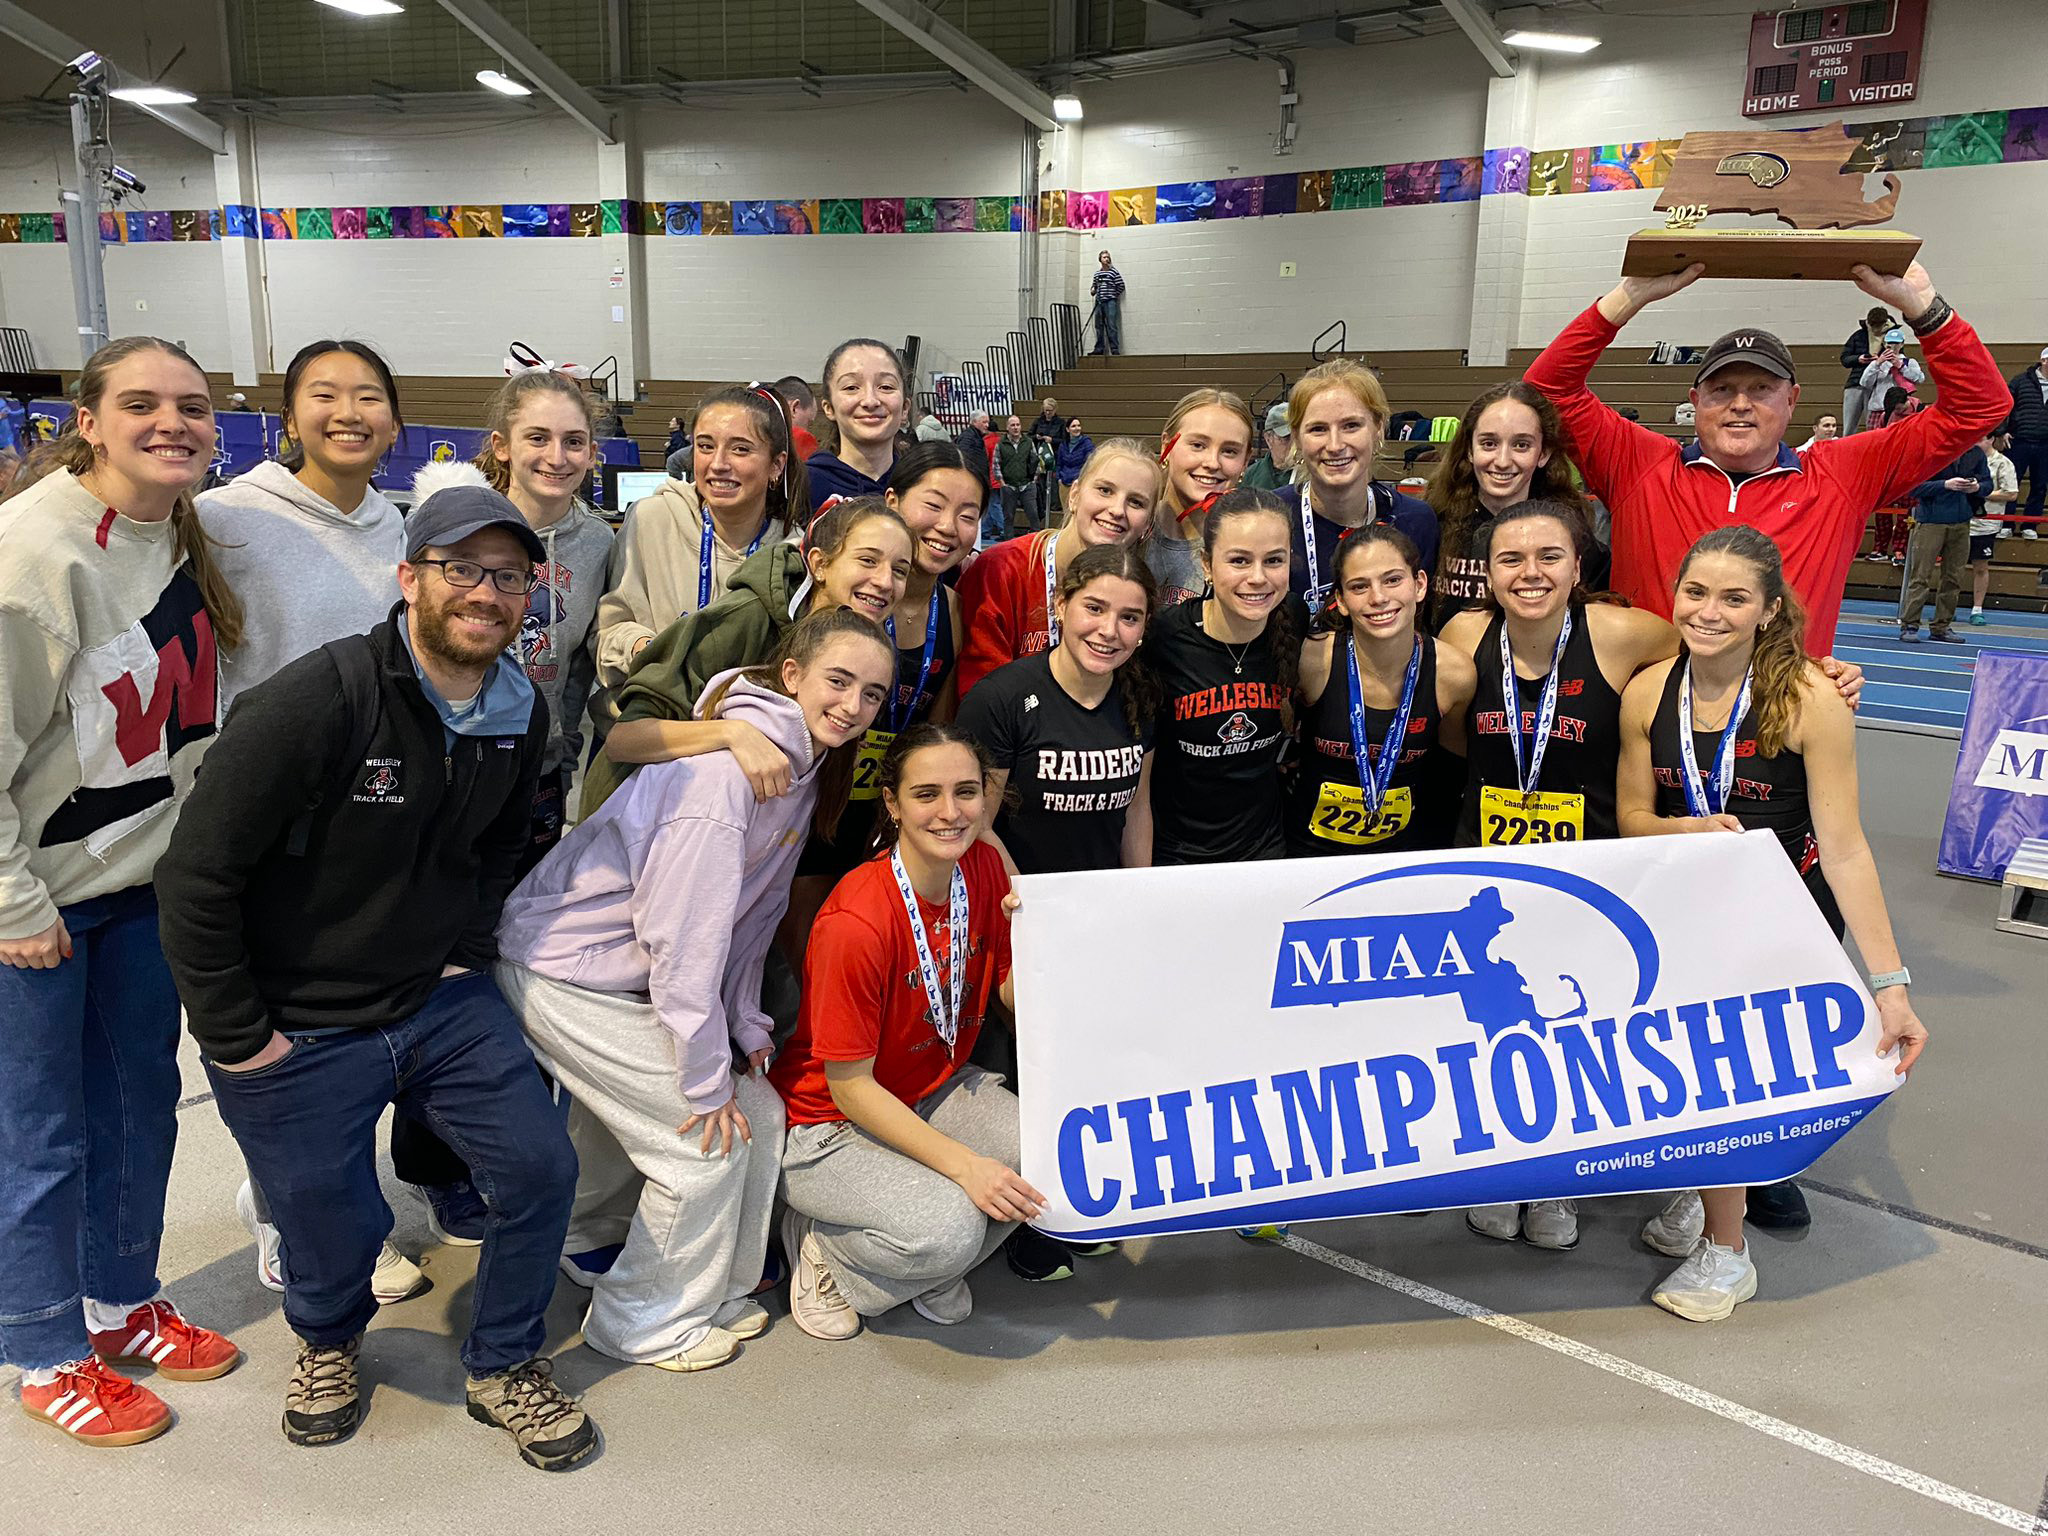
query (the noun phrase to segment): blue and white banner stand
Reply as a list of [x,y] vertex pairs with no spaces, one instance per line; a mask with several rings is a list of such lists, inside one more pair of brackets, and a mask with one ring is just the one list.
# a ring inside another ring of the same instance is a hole
[[1024,1176],[1051,1200],[1040,1228],[1061,1236],[1120,1237],[1551,1198],[1777,1182],[1804,1170],[1898,1085],[1868,992],[1771,834],[1762,832],[1025,877],[1014,932]]
[[2048,654],[1983,650],[1975,659],[1969,704],[1936,863],[1941,873],[1999,882],[2022,840],[2048,837]]

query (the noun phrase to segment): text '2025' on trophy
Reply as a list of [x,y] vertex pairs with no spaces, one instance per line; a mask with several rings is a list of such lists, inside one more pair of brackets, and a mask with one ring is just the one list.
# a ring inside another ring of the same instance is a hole
[[[1654,208],[1668,214],[1664,228],[1641,231],[1628,239],[1623,274],[1647,277],[1679,272],[1696,263],[1704,263],[1707,277],[1848,280],[1851,267],[1862,263],[1883,274],[1902,275],[1919,252],[1921,238],[1901,232],[1857,229],[1891,219],[1901,186],[1894,175],[1884,174],[1885,196],[1874,202],[1864,199],[1862,171],[1845,169],[1857,144],[1839,122],[1797,131],[1738,130],[1687,133],[1676,152],[1670,175]],[[1773,216],[1792,228],[1699,227],[1702,218],[1723,212]]]

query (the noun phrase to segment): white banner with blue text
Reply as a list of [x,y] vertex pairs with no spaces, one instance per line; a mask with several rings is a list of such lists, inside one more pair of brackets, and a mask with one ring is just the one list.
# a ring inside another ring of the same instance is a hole
[[1896,1087],[1895,1057],[1880,1060],[1878,1014],[1861,980],[1772,834],[1759,832],[1023,877],[1014,937],[1024,1176],[1051,1200],[1038,1226],[1054,1235],[1131,1236],[1555,1198],[1778,1182],[1804,1170]]

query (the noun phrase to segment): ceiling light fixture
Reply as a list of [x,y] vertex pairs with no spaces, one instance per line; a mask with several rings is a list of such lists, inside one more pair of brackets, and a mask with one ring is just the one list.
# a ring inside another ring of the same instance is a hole
[[1053,97],[1053,115],[1056,120],[1063,122],[1076,122],[1082,120],[1084,114],[1082,102],[1077,96],[1067,94]]
[[1510,46],[1563,53],[1582,54],[1601,46],[1601,39],[1589,35],[1555,33],[1517,29],[1504,34],[1503,41]]
[[476,73],[475,78],[478,82],[501,94],[518,97],[528,96],[533,93],[528,86],[494,69],[483,69]]
[[108,93],[116,99],[138,106],[171,106],[192,104],[198,99],[193,94],[173,88],[157,85],[117,88]]
[[404,7],[389,0],[319,0],[323,4],[356,17],[374,17],[403,13]]

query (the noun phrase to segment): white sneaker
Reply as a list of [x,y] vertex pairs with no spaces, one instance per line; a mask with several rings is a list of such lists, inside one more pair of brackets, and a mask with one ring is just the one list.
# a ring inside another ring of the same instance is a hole
[[729,1362],[739,1354],[742,1340],[723,1328],[714,1325],[698,1343],[672,1356],[652,1363],[661,1370],[684,1373],[711,1369]]
[[911,1304],[918,1315],[935,1324],[949,1326],[965,1321],[972,1313],[972,1294],[964,1277],[947,1286],[936,1288],[913,1299]]
[[1755,1296],[1758,1273],[1747,1249],[1738,1252],[1722,1246],[1703,1236],[1691,1255],[1652,1293],[1655,1304],[1686,1320],[1706,1322],[1726,1319],[1738,1304]]
[[2025,540],[2033,541],[2039,539],[2039,533],[2036,527],[2030,525],[2021,531],[2020,537]]
[[1468,1227],[1481,1235],[1505,1241],[1513,1241],[1520,1235],[1520,1205],[1511,1203],[1468,1208],[1465,1214]]
[[1686,1258],[1691,1254],[1704,1232],[1704,1210],[1698,1190],[1686,1190],[1675,1193],[1661,1212],[1647,1221],[1641,1230],[1642,1241],[1653,1250],[1673,1258]]
[[401,1253],[387,1241],[383,1247],[373,1273],[372,1284],[373,1297],[381,1305],[393,1305],[425,1294],[433,1288],[432,1283],[414,1262]]
[[794,1210],[786,1211],[781,1228],[784,1251],[791,1261],[790,1298],[791,1318],[801,1330],[816,1338],[835,1342],[852,1338],[862,1331],[862,1319],[840,1291],[823,1257],[809,1221]]
[[257,1277],[263,1288],[282,1294],[286,1287],[281,1265],[281,1235],[274,1225],[261,1221],[257,1216],[251,1182],[245,1178],[237,1190],[235,1201],[238,1217],[257,1243]]
[[741,1298],[718,1309],[713,1315],[714,1329],[727,1332],[740,1340],[749,1340],[759,1336],[768,1329],[770,1318],[765,1308],[748,1298]]
[[1569,1250],[1577,1245],[1579,1237],[1575,1200],[1563,1199],[1529,1202],[1523,1215],[1521,1235],[1532,1246],[1555,1251]]

